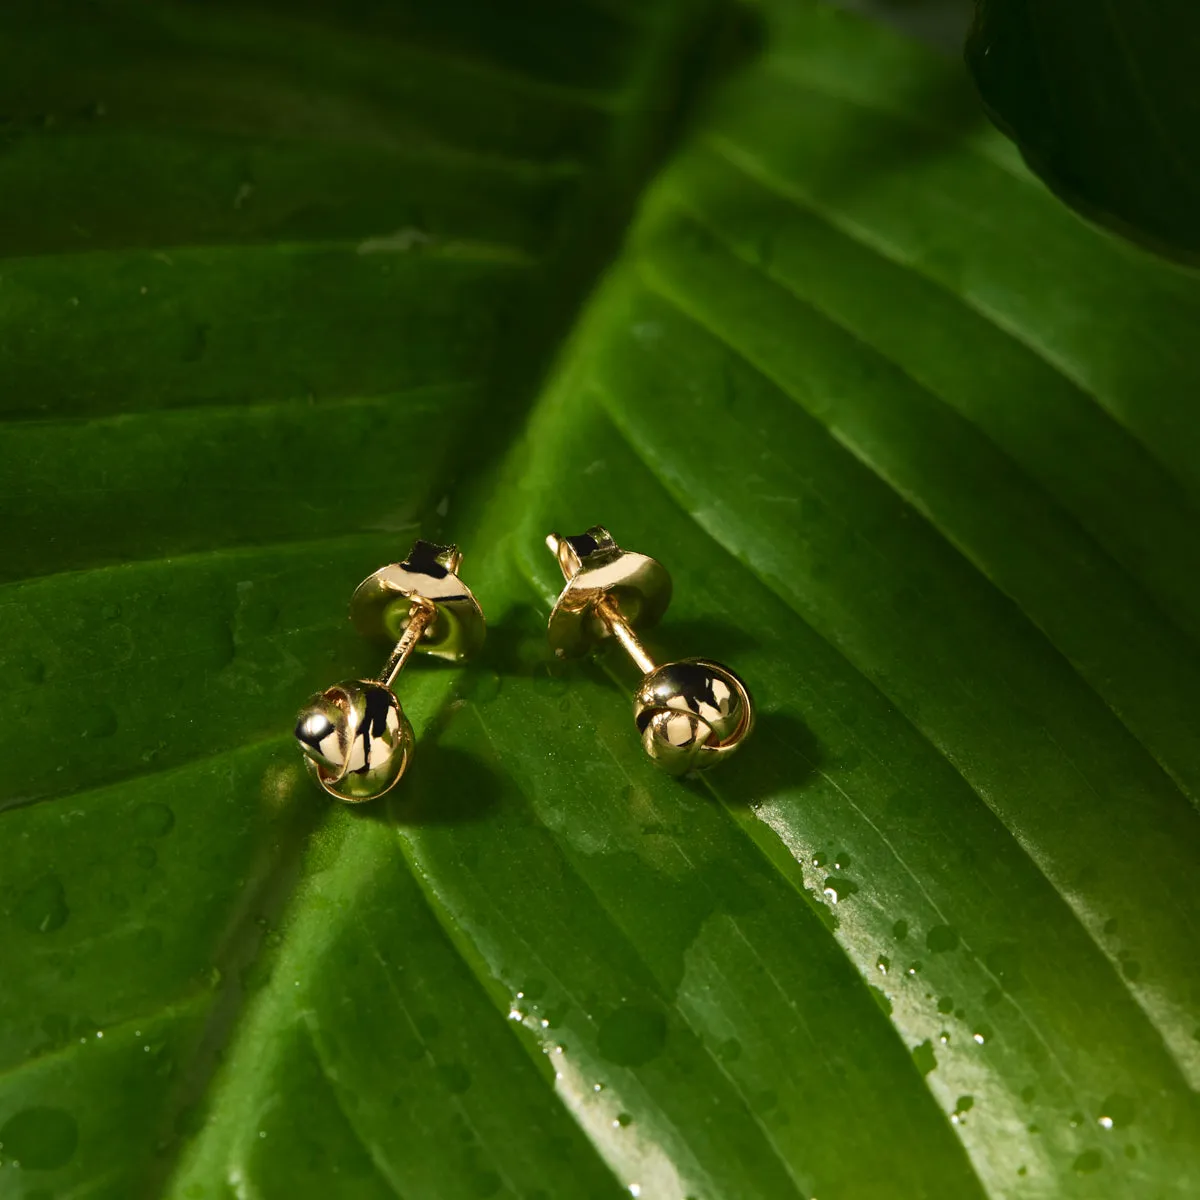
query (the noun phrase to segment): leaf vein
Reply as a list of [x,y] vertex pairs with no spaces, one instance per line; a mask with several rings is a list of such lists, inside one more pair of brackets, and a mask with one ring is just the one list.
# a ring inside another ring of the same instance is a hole
[[724,136],[714,135],[707,138],[707,144],[732,167],[784,201],[823,220],[867,250],[893,265],[912,272],[953,299],[973,314],[984,319],[1042,362],[1093,403],[1186,491],[1190,491],[1185,481],[1177,477],[1172,469],[1143,437],[1118,414],[1084,378],[1080,377],[1005,315],[954,289],[863,227],[819,207],[814,199],[792,183],[782,179],[761,163],[753,151]]
[[1011,828],[1000,813],[962,771],[951,754],[907,714],[898,700],[882,690],[862,666],[855,662],[843,648],[806,620],[789,595],[780,590],[732,545],[728,545],[685,504],[675,488],[655,470],[638,440],[622,420],[610,396],[598,383],[593,383],[610,418],[645,467],[675,499],[681,510],[717,545],[740,563],[765,588],[783,602],[806,627],[828,645],[874,690],[884,696],[906,723],[962,780],[971,793],[992,812],[1000,825],[1072,914],[1088,939],[1108,964],[1112,977],[1120,989],[1128,993],[1160,1040],[1178,1075],[1180,1085],[1187,1088],[1186,1073],[1174,1047],[1143,1001],[1140,990],[1135,990],[1120,970],[1120,963],[1105,947],[1074,904],[1070,896],[1058,883],[1032,847]]
[[[642,269],[641,275],[647,286],[686,318],[703,329],[759,373],[826,430],[831,437],[893,492],[907,508],[911,509],[989,585],[1004,595],[1041,634],[1074,674],[1103,705],[1171,783],[1173,788],[1194,811],[1200,810],[1200,797],[1191,791],[1179,773],[1146,740],[1109,697],[1057,642],[1019,594],[993,578],[982,557],[938,520],[934,511],[871,457],[867,450],[806,405],[768,364],[745,349],[658,273]],[[1057,512],[1073,533],[1096,556],[1137,589],[1141,603],[1192,647],[1197,643],[1145,590],[1140,582],[1099,543],[1079,523],[1020,463],[1013,459],[972,423],[971,427],[1010,464],[1049,507]],[[849,336],[866,351],[876,355],[927,396],[957,414],[942,398],[906,371],[903,365],[809,298],[795,291],[787,282],[760,268],[727,242],[717,230],[711,230],[735,257]],[[712,227],[697,217],[706,229]]]

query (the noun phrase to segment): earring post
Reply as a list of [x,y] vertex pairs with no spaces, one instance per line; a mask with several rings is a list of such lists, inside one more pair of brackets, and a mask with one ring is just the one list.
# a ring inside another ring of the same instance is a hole
[[409,612],[407,625],[400,639],[396,644],[378,678],[380,682],[389,688],[393,686],[396,679],[427,629],[437,615],[436,606],[413,599]]
[[622,646],[644,674],[649,674],[656,669],[656,663],[639,640],[612,596],[605,596],[595,605],[595,611],[611,634]]

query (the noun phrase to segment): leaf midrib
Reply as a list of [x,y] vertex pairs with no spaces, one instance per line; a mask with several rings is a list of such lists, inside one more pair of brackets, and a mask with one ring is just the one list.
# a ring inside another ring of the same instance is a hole
[[[515,421],[510,424],[507,437],[495,450],[493,461],[498,463],[503,462],[510,458],[513,447],[519,440],[523,432],[520,423]],[[247,1015],[246,1008],[243,1003],[229,1021],[222,1040],[222,1045],[228,1044],[245,1022]],[[645,190],[653,171],[644,171],[637,187],[631,189],[630,194],[624,198],[624,202],[630,209],[638,203]],[[606,265],[616,257],[617,250],[615,247],[611,254],[603,261],[595,261],[595,271],[584,290],[584,294],[580,299],[581,306],[585,302],[601,272]],[[428,882],[412,860],[406,854],[405,859],[411,874],[422,894],[427,895]],[[461,959],[487,993],[491,990],[487,986],[488,980],[480,973],[479,966],[471,956],[465,954]],[[451,494],[457,496],[464,491],[469,498],[475,494],[477,486],[473,481],[469,480],[454,487]],[[616,107],[615,112],[634,108],[631,98],[636,89],[631,84],[629,96],[623,97]],[[536,387],[530,387],[525,411],[531,411],[538,398],[540,390]],[[444,711],[451,698],[447,684],[447,693],[436,709],[431,725],[436,728],[436,715]],[[279,855],[273,867],[271,878],[278,872],[285,868],[287,864],[285,855]],[[209,1070],[203,1084],[203,1089],[206,1093],[211,1092],[214,1084],[214,1074]],[[168,1112],[179,1106],[179,1089],[175,1089],[175,1096],[167,1102],[166,1108]],[[189,763],[171,769],[187,769],[213,756],[201,756]],[[198,1060],[193,1062],[189,1070],[184,1073],[186,1077],[194,1076],[197,1069],[204,1069]],[[652,90],[652,80],[647,77],[639,83],[643,92]],[[297,900],[302,898],[293,893],[285,906],[285,911],[293,907]],[[332,817],[328,812],[315,828],[318,829],[328,824]],[[173,1176],[178,1165],[176,1163],[168,1173],[161,1176],[165,1183]],[[225,548],[199,553],[209,555],[230,553]],[[244,919],[234,930],[231,936],[236,937],[238,929],[242,928],[248,916],[248,909]],[[261,552],[262,546],[246,548],[245,554]],[[458,937],[451,937],[452,944],[459,945],[462,931],[458,931]],[[584,260],[593,258],[583,250],[580,255]],[[341,537],[326,540],[342,543],[345,539]],[[435,907],[433,911],[440,924],[439,909]],[[283,739],[282,735],[278,738],[267,739],[268,743]],[[347,242],[338,242],[338,248],[343,247]],[[271,880],[264,881],[264,887],[268,886]],[[385,1178],[392,1184],[390,1178],[385,1174]],[[400,841],[403,846],[404,840],[401,835]],[[317,1055],[320,1062],[319,1049]],[[375,1162],[374,1154],[371,1161]],[[323,1073],[326,1068],[322,1065]],[[238,249],[242,247],[230,247]]]

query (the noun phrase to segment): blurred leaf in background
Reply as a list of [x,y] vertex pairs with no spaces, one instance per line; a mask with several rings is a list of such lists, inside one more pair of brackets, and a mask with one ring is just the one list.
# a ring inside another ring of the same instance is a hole
[[[4,670],[0,995],[0,1196],[35,1198],[546,1198],[1178,1197],[1200,1187],[1200,977],[1196,974],[1200,668],[1197,278],[1085,226],[1037,183],[984,117],[961,67],[866,21],[817,4],[767,0],[748,13],[697,2],[151,5],[12,3],[0,17],[0,348],[4,529],[0,656]],[[597,523],[669,567],[677,599],[651,643],[656,654],[718,656],[746,675],[762,709],[756,739],[724,770],[689,784],[655,774],[630,721],[631,671],[618,657],[566,668],[547,655],[543,622],[560,580],[543,535]],[[315,688],[379,666],[343,616],[353,586],[420,536],[458,543],[491,629],[484,660],[463,671],[413,667],[399,688],[420,740],[412,769],[386,803],[334,807],[305,779],[289,726]]]
[[1200,90],[1196,69],[1200,58],[1200,6],[1190,2],[1144,3],[1134,0],[978,0],[978,16],[968,43],[968,62],[991,116],[1018,142],[1032,166],[1055,190],[1084,213],[1164,253],[1195,264],[1200,257]]

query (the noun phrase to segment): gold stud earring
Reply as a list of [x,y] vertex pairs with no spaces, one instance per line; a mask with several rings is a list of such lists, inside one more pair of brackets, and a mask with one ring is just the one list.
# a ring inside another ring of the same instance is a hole
[[486,629],[483,613],[470,590],[456,577],[463,557],[456,546],[439,546],[418,539],[404,562],[382,567],[359,585],[350,602],[352,624],[365,636],[395,643],[384,668],[377,680],[346,680],[312,696],[297,717],[295,735],[311,775],[330,796],[354,804],[381,796],[397,783],[407,767],[414,743],[413,730],[392,688],[413,650],[456,662],[477,654],[484,641]]
[[635,635],[634,629],[653,626],[665,612],[671,597],[671,578],[658,561],[620,548],[606,529],[598,525],[573,538],[550,534],[546,543],[556,557],[567,583],[551,614],[548,633],[551,647],[560,658],[580,656],[603,638],[614,636],[645,675],[634,697],[635,722],[647,754],[669,774],[678,775],[713,766],[738,748],[750,733],[754,722],[754,703],[743,681],[727,667],[706,659],[689,659],[657,666]]

